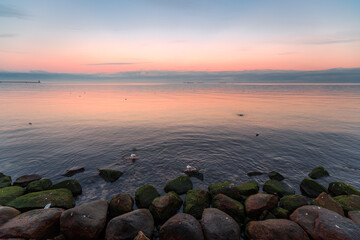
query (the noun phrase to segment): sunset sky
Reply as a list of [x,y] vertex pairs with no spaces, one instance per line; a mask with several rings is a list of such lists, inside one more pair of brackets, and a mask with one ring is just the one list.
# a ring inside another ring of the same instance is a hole
[[360,0],[315,0],[290,1],[286,0],[247,0],[138,0],[126,1],[52,0],[0,0],[0,71],[44,71],[64,73],[90,73],[150,70],[191,71],[236,71],[258,69],[275,69],[316,70],[342,67],[347,68],[360,67]]

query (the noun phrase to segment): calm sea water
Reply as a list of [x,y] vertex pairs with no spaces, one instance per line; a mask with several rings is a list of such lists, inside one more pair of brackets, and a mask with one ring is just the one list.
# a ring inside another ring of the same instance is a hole
[[[227,181],[238,183],[254,179],[263,184],[268,176],[247,177],[246,173],[250,171],[268,172],[274,170],[283,174],[287,182],[299,191],[299,183],[312,168],[322,164],[332,176],[319,181],[324,184],[336,180],[345,181],[360,189],[360,84],[354,84],[169,84],[125,84],[43,83],[38,84],[0,84],[0,172],[10,175],[15,179],[21,175],[37,173],[56,182],[66,179],[60,175],[73,166],[84,166],[86,171],[73,176],[83,185],[83,194],[76,199],[78,203],[101,198],[109,200],[118,193],[127,192],[134,196],[135,190],[144,184],[153,184],[161,193],[167,181],[183,174],[187,165],[195,166],[204,173],[204,182],[193,178],[194,188],[206,188],[209,184]],[[106,183],[96,174],[99,168],[117,169],[125,173],[120,179],[113,183]],[[132,154],[135,147],[139,159],[134,162],[124,159]]]

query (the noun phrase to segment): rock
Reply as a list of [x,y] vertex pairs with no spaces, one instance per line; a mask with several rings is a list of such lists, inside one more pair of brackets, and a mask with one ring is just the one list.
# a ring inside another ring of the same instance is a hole
[[54,190],[49,190],[38,192],[29,193],[19,197],[6,204],[8,206],[13,207],[21,211],[27,211],[33,209],[39,208],[43,208],[49,203],[51,203],[51,207],[57,207],[66,209],[71,208],[75,206],[75,202],[73,198],[72,193],[67,189],[58,189]]
[[162,226],[159,233],[160,239],[167,240],[204,240],[202,229],[200,223],[192,216],[188,214],[182,213],[178,213],[167,221]]
[[147,238],[145,234],[141,231],[139,231],[138,234],[134,239],[135,240],[149,240],[151,239]]
[[281,181],[285,179],[281,174],[275,171],[271,171],[273,172],[268,173],[268,177],[272,180],[274,180]]
[[130,212],[133,210],[134,201],[130,195],[129,194],[121,193],[123,194],[119,194],[110,200],[109,208],[110,218],[111,218]]
[[203,181],[204,180],[204,176],[203,173],[202,173],[197,170],[193,170],[189,171],[185,170],[184,172],[187,176],[192,177],[198,178],[198,179]]
[[249,196],[255,194],[257,194],[259,190],[259,186],[257,182],[255,181],[251,181],[243,183],[239,185],[238,185],[235,187],[237,191],[238,191],[240,195],[245,196]]
[[123,175],[123,173],[119,171],[115,170],[107,169],[100,169],[99,172],[99,176],[103,178],[106,182],[114,182]]
[[106,224],[107,214],[108,208],[108,204],[106,200],[101,199],[80,205],[74,208],[64,211],[61,216],[60,221],[60,226],[61,232],[65,235],[67,239],[97,239],[104,228]]
[[315,206],[303,206],[294,211],[290,216],[290,219],[298,224],[315,240],[352,240],[359,239],[360,233],[360,227],[351,220],[340,215],[335,212],[329,210],[321,207]]
[[277,195],[277,196],[282,197],[288,195],[293,195],[295,194],[295,190],[287,184],[286,183],[275,180],[268,180],[263,186],[263,191],[268,192],[266,193]]
[[277,207],[273,209],[272,208],[271,212],[276,218],[281,219],[287,219],[289,215],[289,211],[280,207]]
[[330,210],[336,212],[341,215],[344,216],[344,212],[342,207],[341,204],[340,204],[333,199],[327,194],[324,192],[323,192],[315,199],[312,202],[313,205],[316,205]]
[[241,202],[245,200],[246,196],[257,193],[258,189],[258,183],[254,181],[250,181],[252,182],[247,182],[236,186],[232,183],[228,182],[213,184],[208,187],[210,193],[213,198],[218,194],[220,193]]
[[63,210],[58,208],[52,208],[48,209],[40,209],[29,211],[25,213],[21,214],[14,218],[9,221],[0,227],[0,238],[14,238],[37,239],[43,239],[54,234],[58,228],[59,224],[59,219]]
[[329,176],[329,173],[323,168],[325,167],[320,166],[315,168],[307,175],[311,178],[314,179],[318,179],[324,177]]
[[312,198],[316,198],[317,196],[323,192],[328,193],[327,189],[324,186],[317,182],[309,178],[304,178],[301,183],[300,186],[301,193],[307,196]]
[[221,183],[218,183],[209,185],[208,190],[212,197],[214,197],[218,194],[221,193],[225,195],[227,194],[225,194],[228,190],[230,188],[234,185],[233,184],[229,182],[225,182]]
[[4,206],[0,206],[0,226],[1,226],[7,222],[11,219],[15,217],[20,214],[20,211],[17,210],[13,208]]
[[203,229],[205,240],[217,240],[221,239],[232,240],[240,240],[240,228],[236,221],[231,217],[227,214],[220,210],[215,208],[208,208],[204,210],[202,217],[201,224]]
[[155,198],[160,196],[160,195],[156,189],[156,188],[151,185],[144,185],[138,189],[135,194],[135,201],[138,208],[149,208],[152,202]]
[[186,193],[187,191],[192,189],[193,187],[192,180],[191,182],[190,177],[186,176],[180,176],[176,178],[167,183],[164,189],[165,192],[168,192],[173,191],[180,195]]
[[74,167],[73,167],[69,169],[63,174],[62,175],[62,176],[69,177],[70,177],[78,173],[86,171],[85,170],[85,168],[83,167],[76,166]]
[[344,195],[349,195],[353,194],[358,195],[360,196],[360,191],[357,190],[357,189],[350,185],[344,182],[331,182],[329,185],[328,189],[331,194],[335,196]]
[[50,188],[53,189],[58,189],[63,188],[67,189],[71,191],[74,197],[75,196],[80,195],[82,192],[82,188],[80,184],[77,180],[73,179],[68,179],[70,180],[65,180],[55,184]]
[[8,186],[10,187],[1,188],[0,191],[0,205],[4,205],[9,202],[24,194],[25,193],[25,189],[21,187],[17,186]]
[[289,220],[285,219],[268,219],[270,220],[258,221],[254,221],[250,222],[248,227],[247,232],[250,238],[254,240],[290,240],[288,239],[295,240],[309,240],[309,238],[304,230],[297,224]]
[[244,206],[239,202],[223,194],[219,194],[214,197],[211,205],[215,208],[219,209],[224,212],[231,216],[239,225],[243,224],[245,219],[245,215]]
[[25,187],[31,182],[38,180],[39,180],[43,177],[42,176],[37,174],[34,174],[30,175],[25,175],[18,178],[17,178],[13,184],[14,186],[18,186]]
[[342,195],[334,197],[334,200],[340,204],[341,204],[342,207],[344,211],[356,211],[360,210],[360,196],[356,195]]
[[41,191],[48,190],[50,189],[52,185],[52,181],[49,179],[40,179],[42,180],[37,180],[32,182],[27,185],[27,189],[26,187],[27,192],[36,192]]
[[204,209],[210,207],[210,193],[205,190],[189,190],[187,193],[185,198],[183,212],[191,215],[198,219],[200,219],[202,216]]
[[252,195],[248,197],[245,203],[245,207],[247,215],[251,218],[258,218],[264,210],[270,210],[276,208],[278,203],[278,197],[274,195],[262,193],[257,193],[259,194]]
[[171,217],[177,213],[177,212],[180,208],[183,202],[179,196],[174,192],[170,192],[154,199],[149,208],[149,209],[153,216],[156,223],[163,223],[169,219]]
[[253,172],[248,172],[246,173],[248,177],[249,176],[258,176],[264,174],[264,173],[256,171],[251,171]]
[[149,238],[152,236],[154,228],[154,221],[152,215],[148,209],[139,209],[119,216],[114,218],[108,223],[106,231],[106,240],[131,240],[138,235],[138,232],[141,231]]
[[277,219],[273,213],[268,210],[264,210],[259,217],[258,220],[262,220],[273,219]]
[[282,208],[287,210],[291,213],[298,208],[305,205],[308,205],[307,199],[304,196],[300,195],[289,195],[285,196],[280,199],[280,204],[278,205]]
[[11,182],[11,178],[12,177],[3,175],[1,176],[0,177],[0,188],[2,188],[6,187],[11,186],[12,180]]
[[348,217],[353,221],[360,226],[360,211],[349,211],[348,213]]

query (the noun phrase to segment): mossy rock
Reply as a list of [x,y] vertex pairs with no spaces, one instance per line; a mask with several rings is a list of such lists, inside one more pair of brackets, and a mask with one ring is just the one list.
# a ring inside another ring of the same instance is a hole
[[329,185],[328,189],[331,194],[335,196],[344,195],[352,195],[350,194],[359,195],[360,197],[360,191],[358,190],[352,186],[344,182],[331,182]]
[[343,216],[344,216],[344,212],[342,206],[327,194],[328,193],[322,192],[317,198],[313,200],[311,204],[314,205],[316,205],[330,210],[338,213]]
[[248,194],[256,191],[256,186],[255,182],[249,182],[236,186],[233,184],[229,182],[224,182],[222,183],[218,183],[209,185],[208,189],[211,196],[213,198],[218,194],[220,193],[238,201],[243,202],[245,201],[247,196],[241,194]]
[[99,176],[103,178],[106,182],[114,182],[118,179],[123,175],[123,173],[119,171],[110,169],[99,169]]
[[328,191],[324,186],[312,179],[308,178],[304,178],[301,183],[300,186],[301,193],[307,196],[312,198],[316,198],[317,196],[323,192],[328,193]]
[[189,176],[180,176],[176,178],[167,183],[164,189],[165,192],[168,192],[173,191],[180,195],[185,193],[193,188],[193,184]]
[[280,207],[276,207],[276,208],[271,210],[271,211],[276,218],[281,219],[288,219],[289,213],[289,211],[285,209]]
[[133,209],[134,201],[130,195],[125,193],[121,193],[123,194],[119,194],[112,199],[111,200],[109,206],[110,219],[115,217],[132,211]]
[[42,180],[37,180],[32,182],[27,185],[27,189],[26,187],[27,192],[36,192],[41,191],[48,190],[50,189],[52,185],[52,181],[49,179],[40,179]]
[[189,190],[187,193],[185,198],[183,212],[191,215],[198,219],[201,219],[204,209],[210,207],[210,195],[208,191],[204,190]]
[[301,206],[308,205],[307,199],[304,196],[300,195],[288,195],[286,196],[285,196],[280,199],[280,203],[279,206],[284,209],[285,209],[291,213]]
[[263,186],[263,191],[265,191],[267,193],[276,195],[280,197],[282,197],[288,195],[293,195],[295,194],[295,190],[287,184],[283,182],[275,180],[268,180]]
[[226,213],[232,217],[240,226],[242,226],[245,220],[245,214],[244,205],[238,201],[235,200],[223,194],[218,194],[213,198],[212,202],[212,206]]
[[80,184],[77,180],[73,179],[68,179],[70,180],[65,180],[55,184],[50,188],[52,189],[56,189],[65,188],[71,191],[74,197],[75,196],[80,195],[82,192],[82,188]]
[[9,202],[24,194],[25,193],[25,189],[21,187],[17,186],[8,186],[10,187],[5,187],[0,189],[0,205],[4,205]]
[[277,218],[272,212],[268,210],[264,210],[261,214],[258,219],[261,220],[273,219],[277,219]]
[[314,179],[318,179],[324,177],[329,176],[329,174],[325,169],[324,167],[320,166],[315,168],[307,175],[311,178]]
[[272,180],[274,180],[281,181],[285,179],[284,176],[279,173],[275,171],[271,171],[273,172],[268,173],[268,177]]
[[135,201],[138,208],[149,208],[152,202],[155,198],[160,196],[160,195],[156,189],[156,188],[151,185],[144,185],[138,189],[135,194]]
[[208,189],[210,194],[211,194],[212,197],[214,197],[218,194],[220,193],[224,194],[224,192],[226,192],[232,185],[232,183],[228,182],[224,182],[222,183],[218,183],[209,185]]
[[17,209],[23,212],[34,209],[43,208],[49,203],[51,203],[51,207],[57,207],[67,209],[71,208],[75,206],[75,202],[72,194],[70,190],[66,189],[56,189],[54,190],[49,190],[38,192],[29,193],[19,197],[13,200],[6,204],[6,205]]
[[39,180],[43,177],[42,176],[38,174],[31,174],[29,175],[24,175],[16,179],[13,184],[14,186],[18,186],[25,187],[30,183],[34,181]]
[[255,181],[249,181],[236,186],[235,188],[238,190],[240,195],[245,196],[251,196],[249,195],[257,194],[259,191],[259,184]]
[[333,198],[336,202],[340,203],[344,211],[359,211],[360,209],[360,196],[356,195],[341,195]]
[[6,176],[4,175],[0,177],[0,188],[2,188],[6,187],[11,186],[12,181],[10,176]]
[[164,195],[156,198],[154,199],[149,208],[149,209],[153,216],[155,221],[157,224],[161,224],[165,222],[171,217],[177,213],[177,212],[180,208],[183,202],[181,199],[175,192],[171,191]]

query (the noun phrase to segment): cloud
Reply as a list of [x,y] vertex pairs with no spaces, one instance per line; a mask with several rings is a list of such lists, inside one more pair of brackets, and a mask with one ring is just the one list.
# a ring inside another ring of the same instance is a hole
[[14,34],[0,34],[0,38],[11,38],[17,36]]
[[27,16],[25,13],[20,10],[13,7],[2,5],[4,4],[0,4],[0,17],[10,17],[19,18],[23,18]]
[[128,62],[115,62],[111,63],[98,63],[84,64],[87,65],[93,66],[104,65],[127,65],[136,64],[138,63]]
[[330,39],[328,40],[311,41],[305,42],[305,44],[308,44],[321,45],[330,44],[347,43],[354,42],[358,42],[360,39]]

